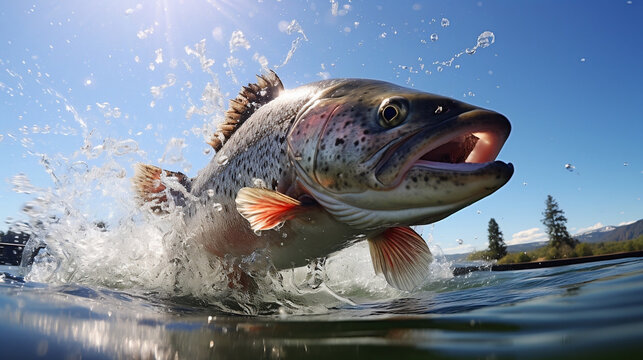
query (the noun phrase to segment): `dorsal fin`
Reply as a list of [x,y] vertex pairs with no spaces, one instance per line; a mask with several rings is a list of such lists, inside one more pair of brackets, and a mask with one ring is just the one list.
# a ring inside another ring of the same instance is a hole
[[226,112],[224,121],[219,125],[216,131],[207,142],[216,152],[220,149],[225,141],[261,106],[271,101],[278,96],[280,91],[284,89],[282,82],[274,71],[270,70],[264,75],[257,75],[257,83],[243,86],[241,90],[235,99],[230,100],[229,108]]

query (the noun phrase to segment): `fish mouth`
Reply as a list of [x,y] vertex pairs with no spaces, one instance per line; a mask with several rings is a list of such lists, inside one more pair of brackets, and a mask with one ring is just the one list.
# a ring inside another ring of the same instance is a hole
[[511,128],[509,121],[501,114],[492,111],[476,109],[462,113],[443,122],[437,127],[417,131],[394,144],[385,152],[376,171],[376,176],[380,183],[389,188],[398,187],[412,170],[424,170],[429,173],[467,174],[481,172],[490,167],[513,173],[513,164],[495,160],[509,135]]
[[488,110],[476,109],[461,113],[437,124],[410,132],[380,150],[374,173],[377,185],[360,192],[336,194],[310,187],[310,194],[337,219],[355,228],[368,230],[386,227],[428,224],[439,220],[491,194],[503,186],[513,175],[513,165],[495,160],[510,132],[510,122],[502,115]]

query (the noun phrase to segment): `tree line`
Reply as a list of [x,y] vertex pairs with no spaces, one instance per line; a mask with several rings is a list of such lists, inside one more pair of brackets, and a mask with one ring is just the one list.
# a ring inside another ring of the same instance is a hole
[[607,243],[593,244],[581,243],[570,235],[566,227],[567,219],[563,211],[553,197],[548,195],[545,202],[545,208],[541,222],[545,225],[549,243],[544,247],[528,252],[508,254],[506,245],[498,224],[494,218],[489,219],[488,230],[488,238],[489,244],[487,249],[471,253],[466,259],[471,260],[496,260],[500,263],[508,263],[525,262],[544,259],[548,260],[584,256],[598,255],[618,252],[643,250],[643,236],[632,240],[616,243]]

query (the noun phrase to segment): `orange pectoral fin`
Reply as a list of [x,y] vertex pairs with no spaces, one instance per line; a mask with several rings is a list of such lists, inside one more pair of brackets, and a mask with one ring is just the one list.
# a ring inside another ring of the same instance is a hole
[[245,187],[240,189],[235,200],[238,212],[251,223],[250,225],[253,230],[267,230],[275,228],[280,224],[296,216],[301,206],[301,202],[295,199],[276,191],[266,189]]
[[393,227],[386,230],[381,234],[369,240],[369,246],[375,272],[378,274],[383,273],[388,283],[392,286],[399,289],[409,291],[423,283],[429,274],[429,266],[432,260],[432,255],[426,243],[421,236],[409,227]]

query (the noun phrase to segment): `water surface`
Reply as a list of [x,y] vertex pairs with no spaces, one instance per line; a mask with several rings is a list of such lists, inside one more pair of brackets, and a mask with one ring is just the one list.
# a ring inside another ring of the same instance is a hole
[[[9,274],[17,269],[7,267],[0,289],[0,345],[8,358],[35,358],[42,356],[57,358],[227,358],[292,358],[332,356],[336,358],[372,357],[389,358],[635,358],[643,348],[643,261],[635,258],[546,269],[506,272],[481,272],[429,282],[420,290],[410,293],[401,293],[386,300],[349,303],[349,298],[320,312],[318,307],[299,305],[297,315],[291,309],[263,307],[260,315],[243,315],[187,298],[167,298],[135,291],[118,291],[97,286],[51,285],[25,281]],[[341,294],[359,297],[360,289],[342,288]]]

